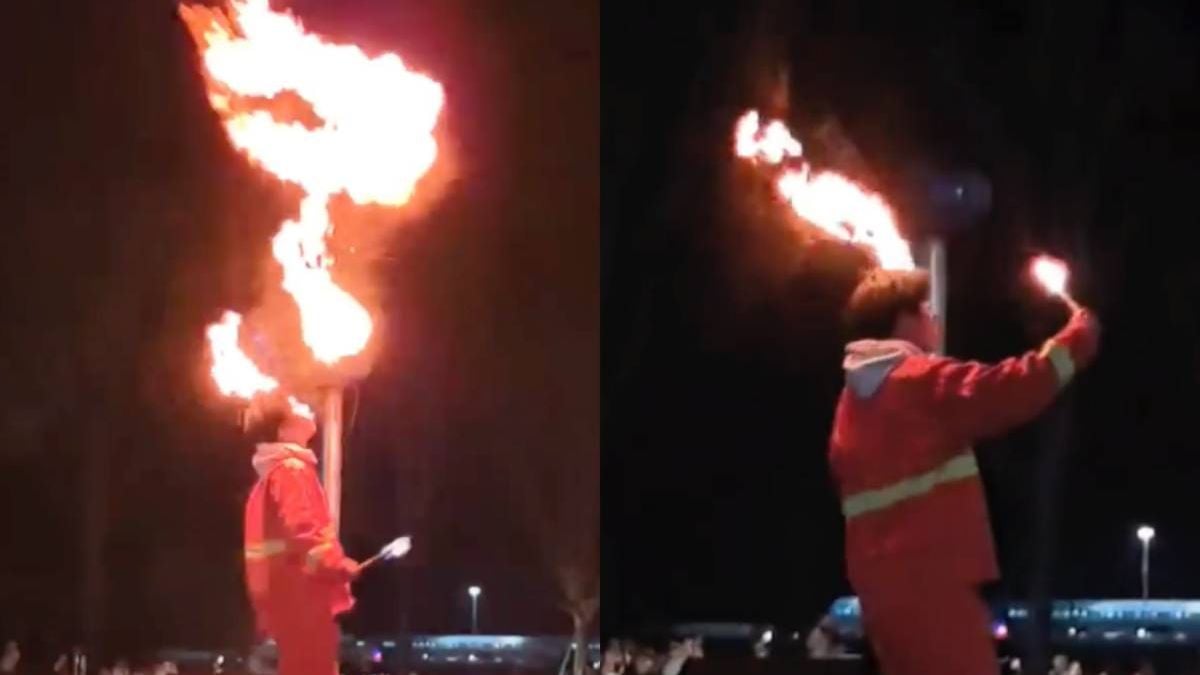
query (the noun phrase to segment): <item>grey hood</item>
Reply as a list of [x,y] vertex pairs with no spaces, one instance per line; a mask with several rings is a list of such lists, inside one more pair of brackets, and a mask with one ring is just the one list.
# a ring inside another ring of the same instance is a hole
[[862,340],[849,343],[846,347],[843,367],[846,373],[846,385],[860,399],[870,398],[877,392],[886,378],[905,358],[924,353],[915,345],[905,340]]

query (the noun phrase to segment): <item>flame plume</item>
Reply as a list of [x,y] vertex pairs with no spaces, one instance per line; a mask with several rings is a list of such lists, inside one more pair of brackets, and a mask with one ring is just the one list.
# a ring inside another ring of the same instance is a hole
[[868,248],[883,269],[915,270],[915,265],[909,244],[900,234],[890,207],[879,194],[869,191],[843,175],[832,171],[815,171],[802,159],[803,147],[782,121],[775,120],[763,125],[757,112],[751,109],[740,118],[735,128],[735,154],[748,161],[773,167],[777,173],[775,184],[778,194],[789,204],[796,215],[835,238]]
[[[389,53],[370,57],[355,45],[334,44],[309,31],[290,13],[273,11],[267,0],[232,0],[224,10],[184,4],[179,11],[200,52],[210,105],[219,116],[231,144],[257,166],[304,191],[295,217],[282,223],[272,242],[272,253],[282,270],[282,286],[299,309],[301,337],[316,361],[329,366],[365,350],[373,332],[373,320],[367,309],[334,279],[334,257],[327,245],[334,228],[329,211],[332,198],[344,194],[358,205],[404,206],[439,156],[434,132],[445,101],[442,86],[430,77],[410,70],[399,56]],[[264,374],[236,347],[238,316],[230,313],[208,329],[214,362],[213,375],[224,394],[246,398],[274,389],[279,384]]]

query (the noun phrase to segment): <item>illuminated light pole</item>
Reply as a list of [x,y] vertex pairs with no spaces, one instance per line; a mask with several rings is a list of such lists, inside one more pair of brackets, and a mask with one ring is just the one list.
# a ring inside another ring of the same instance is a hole
[[940,238],[933,238],[929,245],[930,307],[939,325],[939,344],[935,346],[937,354],[944,354],[946,345],[946,321],[947,299],[947,266],[945,242]]
[[468,588],[468,594],[470,595],[472,604],[471,623],[471,629],[473,634],[479,633],[478,626],[478,608],[479,598],[482,592],[481,586],[473,585]]
[[335,531],[340,531],[340,518],[342,499],[342,477],[343,391],[340,387],[331,387],[326,390],[324,400],[322,456],[323,487],[325,491],[332,523]]
[[1143,525],[1137,528],[1136,535],[1137,539],[1141,542],[1142,548],[1141,580],[1142,582],[1142,599],[1149,599],[1150,551],[1150,545],[1156,534],[1155,529],[1147,525]]
[[944,173],[925,174],[917,189],[921,195],[918,199],[929,222],[925,223],[928,239],[928,270],[930,278],[929,304],[941,328],[941,343],[936,347],[939,354],[945,354],[948,298],[948,267],[946,237],[954,231],[967,229],[983,220],[990,212],[992,200],[992,187],[986,176],[971,170]]

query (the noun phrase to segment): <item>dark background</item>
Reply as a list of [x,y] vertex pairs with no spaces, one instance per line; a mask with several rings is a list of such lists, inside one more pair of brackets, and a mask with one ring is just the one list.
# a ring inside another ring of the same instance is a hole
[[[248,444],[237,427],[237,406],[220,400],[207,378],[203,328],[227,307],[247,311],[261,290],[270,237],[289,208],[277,184],[233,151],[208,106],[192,45],[170,1],[24,3],[8,9],[3,43],[4,213],[0,426],[4,440],[0,454],[0,634],[22,638],[27,656],[84,638],[120,654],[161,645],[240,646],[251,630],[241,580],[241,508],[253,478]],[[293,2],[310,29],[375,52],[392,50],[445,85],[448,103],[443,119],[454,146],[455,180],[431,210],[401,220],[379,267],[385,344],[373,373],[349,394],[343,539],[352,555],[364,557],[401,531],[414,534],[416,550],[405,566],[374,571],[358,585],[359,608],[347,623],[352,632],[468,630],[467,584],[482,584],[481,629],[494,632],[567,632],[570,626],[551,565],[564,541],[596,542],[598,437],[598,8],[590,2],[355,2]]]
[[[1152,595],[1195,598],[1200,592],[1200,530],[1191,504],[1200,469],[1194,425],[1200,284],[1194,249],[1197,130],[1197,8],[1171,2],[757,2],[681,9],[658,1],[605,10],[602,96],[604,625],[611,633],[682,620],[756,620],[808,626],[836,595],[849,591],[842,572],[842,525],[825,458],[830,419],[840,381],[839,308],[850,290],[857,258],[840,247],[805,247],[792,233],[783,206],[771,204],[758,180],[732,162],[732,122],[748,107],[776,106],[818,162],[831,163],[889,195],[905,232],[914,237],[939,214],[922,207],[918,188],[938,172],[978,171],[990,178],[994,196],[989,216],[950,237],[949,352],[962,357],[997,359],[1038,344],[1064,316],[1021,280],[1031,252],[1048,249],[1071,260],[1076,296],[1095,306],[1105,325],[1103,355],[1066,400],[1037,424],[979,448],[1005,577],[999,595],[1026,598],[1040,586],[1058,597],[1134,597],[1140,592],[1136,524],[1155,524]],[[834,118],[862,156],[855,161],[827,133]],[[790,87],[774,87],[780,64],[788,66]]]

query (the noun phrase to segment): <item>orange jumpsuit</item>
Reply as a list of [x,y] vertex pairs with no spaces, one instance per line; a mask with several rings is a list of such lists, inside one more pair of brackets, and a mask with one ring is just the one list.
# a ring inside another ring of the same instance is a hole
[[260,478],[247,499],[245,515],[245,557],[247,588],[259,628],[276,640],[280,675],[334,675],[337,671],[339,633],[334,617],[350,609],[355,604],[349,588],[352,562],[346,557],[335,535],[325,497],[315,470],[316,459],[311,450],[292,443],[259,443],[253,464]]
[[1081,313],[1041,349],[991,366],[925,354],[912,344],[894,340],[857,342],[847,346],[846,385],[837,407],[830,447],[831,467],[842,499],[848,576],[861,602],[865,627],[885,675],[994,675],[998,669],[988,610],[977,587],[998,577],[988,514],[972,443],[1031,420],[1049,405],[1075,372],[1093,358],[1098,340],[1096,325]]

